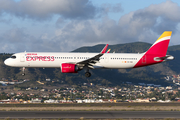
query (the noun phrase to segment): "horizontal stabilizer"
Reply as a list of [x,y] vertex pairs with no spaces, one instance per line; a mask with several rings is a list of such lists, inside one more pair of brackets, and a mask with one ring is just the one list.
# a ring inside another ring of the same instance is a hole
[[175,59],[174,58],[174,57],[170,55],[167,55],[163,57],[155,57],[154,60],[157,61],[161,61],[159,60],[167,61]]

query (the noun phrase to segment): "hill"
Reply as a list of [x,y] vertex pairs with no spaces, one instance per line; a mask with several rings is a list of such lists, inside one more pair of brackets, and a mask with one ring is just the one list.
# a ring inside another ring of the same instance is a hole
[[[4,59],[10,56],[10,54],[1,54],[0,57],[0,78],[17,79],[29,79],[33,81],[38,81],[36,80],[44,81],[48,78],[60,81],[71,85],[74,84],[78,85],[78,84],[86,82],[92,82],[96,84],[100,84],[108,86],[113,85],[121,85],[121,83],[126,82],[130,82],[137,83],[141,82],[146,83],[151,83],[165,85],[169,84],[168,82],[163,79],[167,75],[179,74],[180,72],[179,70],[180,66],[180,59],[179,55],[180,51],[180,45],[176,46],[173,46],[169,47],[168,52],[169,55],[173,55],[175,58],[175,60],[166,62],[159,64],[146,67],[139,68],[133,69],[109,69],[95,70],[91,70],[92,75],[89,79],[84,76],[84,71],[81,71],[77,74],[67,74],[61,73],[60,69],[53,69],[47,68],[49,69],[35,68],[28,68],[26,71],[26,76],[21,76],[21,68],[14,68],[6,66],[3,64]],[[111,52],[122,53],[141,53],[146,51],[151,45],[152,44],[140,42],[134,42],[136,43],[132,43],[113,45],[109,45],[108,49],[111,49]],[[82,47],[77,49],[71,52],[100,52],[101,50],[105,45],[102,44],[90,47]]]

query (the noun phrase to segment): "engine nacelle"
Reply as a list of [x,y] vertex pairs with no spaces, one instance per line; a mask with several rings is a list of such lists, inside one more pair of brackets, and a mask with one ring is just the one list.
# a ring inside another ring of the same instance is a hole
[[64,73],[77,73],[78,71],[78,66],[76,64],[66,63],[62,63],[61,66],[61,72]]

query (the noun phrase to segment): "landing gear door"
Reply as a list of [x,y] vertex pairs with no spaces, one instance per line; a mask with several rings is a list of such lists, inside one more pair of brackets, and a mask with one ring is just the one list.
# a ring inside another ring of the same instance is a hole
[[20,62],[25,62],[25,54],[21,54],[20,57]]

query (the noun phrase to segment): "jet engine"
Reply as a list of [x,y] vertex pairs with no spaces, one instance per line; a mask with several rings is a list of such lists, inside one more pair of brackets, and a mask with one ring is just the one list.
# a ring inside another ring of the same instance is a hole
[[64,73],[77,73],[79,69],[77,65],[76,64],[66,63],[62,63],[61,66],[61,72]]

